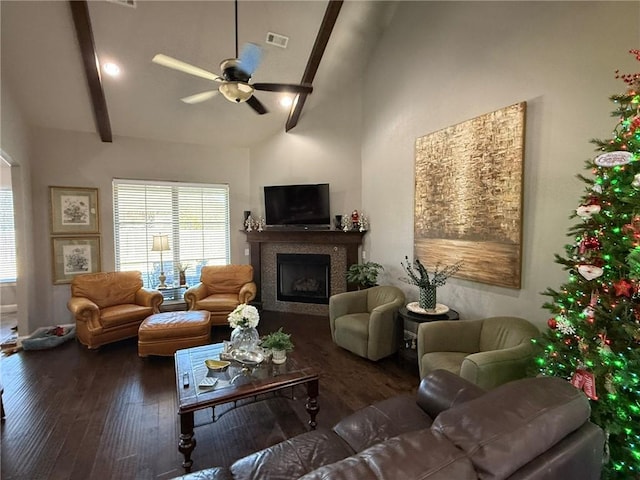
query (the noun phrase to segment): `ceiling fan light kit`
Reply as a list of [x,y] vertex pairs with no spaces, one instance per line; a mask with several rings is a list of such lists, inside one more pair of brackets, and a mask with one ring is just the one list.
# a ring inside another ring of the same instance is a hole
[[219,90],[226,99],[232,102],[238,103],[242,103],[247,101],[252,95],[254,91],[253,87],[246,83],[238,82],[226,82],[219,86]]

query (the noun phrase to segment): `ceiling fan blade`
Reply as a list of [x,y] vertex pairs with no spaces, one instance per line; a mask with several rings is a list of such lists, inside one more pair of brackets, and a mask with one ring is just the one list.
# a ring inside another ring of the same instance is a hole
[[262,49],[257,44],[251,43],[246,43],[243,48],[238,58],[238,68],[248,75],[251,76],[260,64],[262,57]]
[[220,92],[217,90],[210,90],[212,91],[207,91],[192,95],[181,99],[185,103],[190,104],[194,104],[202,102],[207,100],[215,96]]
[[297,93],[309,94],[312,93],[313,89],[312,85],[300,84],[289,84],[267,83],[254,83],[252,85],[255,90],[268,91],[274,92]]
[[163,54],[158,54],[153,57],[152,62],[176,70],[203,78],[215,81],[222,81],[221,77],[215,74],[200,68],[168,56]]
[[251,96],[246,102],[248,104],[260,115],[266,114],[267,110],[264,106],[255,96]]

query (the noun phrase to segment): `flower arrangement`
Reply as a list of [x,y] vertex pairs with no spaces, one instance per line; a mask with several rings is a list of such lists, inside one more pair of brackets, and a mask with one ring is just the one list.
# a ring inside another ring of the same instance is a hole
[[430,275],[425,266],[416,258],[412,265],[409,261],[408,256],[405,256],[405,262],[401,264],[409,277],[402,279],[408,283],[422,288],[443,286],[448,278],[458,272],[462,265],[462,260],[454,264],[442,267],[439,262],[436,264],[434,272]]
[[231,327],[236,328],[256,328],[259,322],[259,314],[257,309],[253,306],[245,304],[239,304],[228,316],[228,321]]

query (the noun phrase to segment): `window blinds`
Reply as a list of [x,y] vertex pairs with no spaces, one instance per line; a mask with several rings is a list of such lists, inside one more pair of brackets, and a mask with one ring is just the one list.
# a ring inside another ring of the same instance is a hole
[[[113,184],[115,251],[116,271],[137,270],[142,271],[145,287],[156,287],[161,269],[165,272],[167,285],[179,285],[178,270],[180,265],[188,265],[186,272],[188,285],[199,282],[201,266],[228,264],[230,259],[229,194],[227,185],[192,184],[171,182],[151,182],[116,179]],[[162,252],[162,267],[161,262],[161,252],[151,250],[153,235],[168,235],[170,250]]]
[[12,190],[9,188],[0,188],[0,282],[15,282],[17,278],[15,236],[13,198]]

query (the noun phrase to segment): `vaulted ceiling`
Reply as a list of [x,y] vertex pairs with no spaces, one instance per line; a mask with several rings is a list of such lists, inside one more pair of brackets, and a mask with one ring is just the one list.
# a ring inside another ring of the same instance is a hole
[[[292,109],[279,105],[281,94],[272,92],[254,92],[270,113],[258,116],[248,105],[231,103],[220,95],[198,104],[186,104],[179,99],[196,93],[217,88],[214,82],[157,65],[150,60],[157,54],[162,53],[217,74],[220,62],[235,55],[235,10],[233,1],[137,1],[134,8],[115,1],[89,1],[88,10],[99,65],[112,61],[121,66],[119,77],[100,76],[109,123],[115,141],[121,136],[178,142],[227,146],[251,146],[284,129]],[[93,98],[88,86],[69,1],[4,1],[0,2],[1,26],[1,82],[8,87],[30,125],[85,132],[99,132],[92,107]],[[297,1],[238,1],[238,43],[254,42],[262,47],[263,59],[251,82],[300,83],[310,60],[329,2],[325,0]],[[313,81],[314,91],[307,99],[298,122],[304,122],[304,115],[339,92],[358,84],[375,43],[393,14],[395,2],[347,0],[343,3]],[[286,49],[265,42],[268,32],[286,36],[289,40]]]

